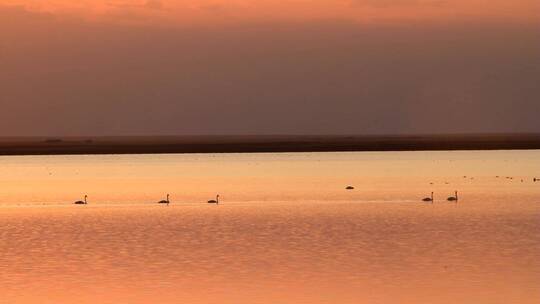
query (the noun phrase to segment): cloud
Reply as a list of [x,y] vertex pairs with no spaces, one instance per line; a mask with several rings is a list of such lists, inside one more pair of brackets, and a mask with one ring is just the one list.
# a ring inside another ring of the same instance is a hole
[[[232,23],[277,22],[309,22],[315,20],[331,20],[352,21],[363,24],[377,24],[431,22],[489,22],[540,23],[540,2],[536,0],[491,0],[488,6],[484,0],[310,0],[266,0],[256,1],[234,0],[197,0],[185,1],[163,0],[80,0],[76,1],[54,0],[43,1],[37,0],[3,0],[3,4],[20,5],[32,11],[46,12],[98,22],[113,22],[120,16],[135,16],[149,26],[219,26]],[[124,19],[120,18],[120,23],[124,23]]]
[[160,10],[164,8],[164,7],[163,3],[159,0],[147,0],[144,6],[150,9]]
[[116,10],[118,9],[123,10],[145,9],[158,10],[160,10],[164,8],[164,7],[163,3],[159,0],[147,0],[146,2],[142,3],[135,3],[131,1],[126,2],[126,1],[115,2],[111,2],[107,3],[108,6]]
[[383,8],[406,7],[420,8],[425,7],[441,7],[445,6],[449,4],[449,0],[351,0],[350,2],[353,6]]

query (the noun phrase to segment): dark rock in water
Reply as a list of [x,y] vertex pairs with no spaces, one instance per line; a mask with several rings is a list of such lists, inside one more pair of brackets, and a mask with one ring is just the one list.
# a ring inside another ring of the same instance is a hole
[[347,185],[346,190],[353,190],[356,189],[352,186],[348,186]]

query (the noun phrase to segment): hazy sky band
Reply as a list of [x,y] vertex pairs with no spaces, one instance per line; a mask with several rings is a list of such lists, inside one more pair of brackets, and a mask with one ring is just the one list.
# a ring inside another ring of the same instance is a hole
[[232,1],[173,2],[169,1],[0,1],[0,135],[259,134],[316,134],[540,132],[540,123],[536,116],[540,111],[540,31],[537,1]]

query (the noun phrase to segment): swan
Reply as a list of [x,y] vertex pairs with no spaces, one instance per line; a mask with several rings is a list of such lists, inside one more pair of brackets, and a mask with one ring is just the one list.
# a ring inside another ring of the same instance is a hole
[[74,202],[74,204],[81,205],[86,205],[87,203],[87,195],[84,196],[84,201],[78,201]]
[[169,200],[169,194],[167,194],[167,196],[166,200],[162,200],[157,203],[159,204],[165,204],[169,205],[170,201]]
[[451,197],[453,196],[447,198],[448,201],[456,201],[457,203],[458,199],[458,193],[459,192],[455,191],[455,196]]
[[215,205],[219,204],[219,199],[220,195],[219,194],[217,195],[215,200],[209,200],[208,203],[211,204],[217,204]]
[[433,196],[434,194],[435,193],[431,192],[431,196],[429,197],[425,197],[427,198],[422,199],[422,201],[427,202],[433,202],[434,200]]

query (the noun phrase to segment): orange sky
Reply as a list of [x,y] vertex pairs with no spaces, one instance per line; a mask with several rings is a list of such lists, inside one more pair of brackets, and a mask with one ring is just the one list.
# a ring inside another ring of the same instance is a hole
[[139,23],[187,25],[201,24],[208,25],[226,23],[283,21],[298,22],[323,19],[352,21],[364,23],[376,23],[422,21],[428,20],[435,21],[506,21],[528,23],[540,20],[540,0],[492,0],[488,1],[484,0],[259,0],[255,1],[239,0],[203,0],[193,1],[149,0],[80,0],[76,1],[56,0],[43,1],[37,0],[0,0],[0,4],[23,6],[28,10],[53,13],[60,16],[81,16],[89,20]]

